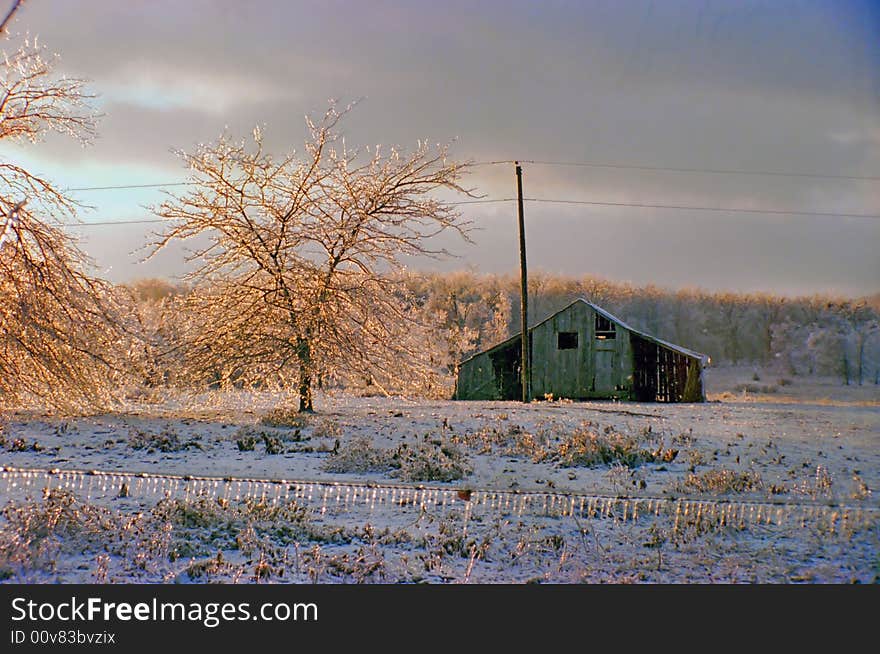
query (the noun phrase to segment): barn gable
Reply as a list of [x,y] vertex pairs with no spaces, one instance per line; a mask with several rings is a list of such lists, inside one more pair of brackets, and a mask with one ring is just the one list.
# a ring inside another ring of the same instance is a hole
[[[702,369],[709,360],[705,356],[635,329],[603,309],[583,299],[578,299],[529,329],[529,346],[531,365],[531,396],[538,399],[547,396],[575,399],[626,399],[670,402],[703,400]],[[519,376],[521,359],[520,334],[461,362],[455,390],[455,399],[514,400],[521,396]]]

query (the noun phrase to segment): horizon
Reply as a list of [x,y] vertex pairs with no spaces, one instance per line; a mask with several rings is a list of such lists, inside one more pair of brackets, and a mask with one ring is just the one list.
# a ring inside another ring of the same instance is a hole
[[[680,293],[688,293],[702,296],[731,294],[744,299],[753,296],[794,301],[807,301],[812,299],[831,300],[838,300],[846,302],[865,302],[876,307],[880,312],[880,290],[862,295],[852,296],[824,292],[798,295],[782,294],[759,290],[741,291],[722,289],[713,289],[696,286],[672,287],[649,283],[639,284],[624,280],[618,280],[585,273],[580,275],[551,273],[540,269],[529,271],[529,283],[532,284],[536,278],[581,282],[590,281],[606,283],[614,287],[627,288],[637,291],[655,291],[663,294],[674,295]],[[514,280],[519,284],[519,273],[514,271],[496,273],[479,271],[465,268],[440,271],[407,269],[405,273],[416,275],[432,275],[451,276],[470,273],[478,278],[488,278],[493,277]],[[139,283],[148,282],[166,283],[172,286],[186,288],[188,284],[187,279],[162,276],[146,276],[113,283],[124,286],[133,286]],[[530,288],[530,296],[534,294]]]

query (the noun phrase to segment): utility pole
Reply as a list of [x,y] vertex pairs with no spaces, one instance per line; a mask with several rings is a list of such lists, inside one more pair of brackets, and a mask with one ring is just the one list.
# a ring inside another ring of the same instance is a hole
[[521,280],[521,324],[522,328],[521,349],[521,368],[522,402],[527,404],[530,400],[530,367],[528,324],[528,293],[524,217],[522,183],[522,169],[517,160],[515,166],[517,181],[518,215],[520,254]]

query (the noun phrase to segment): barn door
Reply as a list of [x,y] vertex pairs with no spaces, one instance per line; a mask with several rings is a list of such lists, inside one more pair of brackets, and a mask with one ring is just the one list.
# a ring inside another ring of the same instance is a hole
[[594,378],[593,391],[598,394],[606,394],[611,395],[615,389],[616,372],[616,350],[602,349],[597,348],[594,352]]

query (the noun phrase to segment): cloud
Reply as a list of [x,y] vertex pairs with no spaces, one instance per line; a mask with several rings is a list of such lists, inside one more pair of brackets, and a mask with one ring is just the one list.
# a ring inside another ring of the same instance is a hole
[[[80,1],[25,4],[16,21],[61,54],[63,72],[91,79],[104,113],[96,143],[86,151],[57,137],[38,147],[39,157],[85,175],[116,167],[178,177],[186,173],[170,150],[213,140],[226,128],[234,136],[246,136],[260,123],[272,151],[300,149],[305,133],[303,115],[324,110],[327,98],[366,98],[342,124],[349,143],[413,146],[417,139],[453,143],[452,156],[465,159],[523,159],[872,176],[880,173],[880,13],[872,3],[839,1],[792,6],[784,3],[707,3],[702,0],[610,2],[447,1],[442,3],[387,1],[236,2],[232,0]],[[650,279],[658,283],[757,284],[790,288],[847,283],[849,288],[876,289],[880,270],[863,244],[876,233],[862,221],[819,219],[806,223],[740,215],[674,215],[643,210],[529,208],[530,216],[545,216],[558,228],[535,235],[535,257],[570,271],[593,265],[629,279]],[[871,182],[525,165],[525,190],[532,197],[768,208],[782,210],[880,213],[880,196]],[[517,265],[507,257],[508,219],[485,208],[468,210],[486,229],[474,258],[484,267]],[[467,181],[491,197],[510,197],[515,190],[512,166],[478,167]],[[701,246],[724,238],[731,244],[714,257]],[[585,229],[575,215],[591,217],[594,232]],[[97,237],[89,242],[100,251],[107,244]],[[597,242],[605,249],[582,253]],[[121,211],[117,199],[106,210]]]
[[165,111],[181,109],[217,115],[223,115],[240,107],[267,102],[296,100],[301,94],[293,87],[274,84],[270,81],[256,76],[232,72],[202,71],[138,60],[124,63],[103,83],[101,95],[104,102],[119,108],[128,105]]

